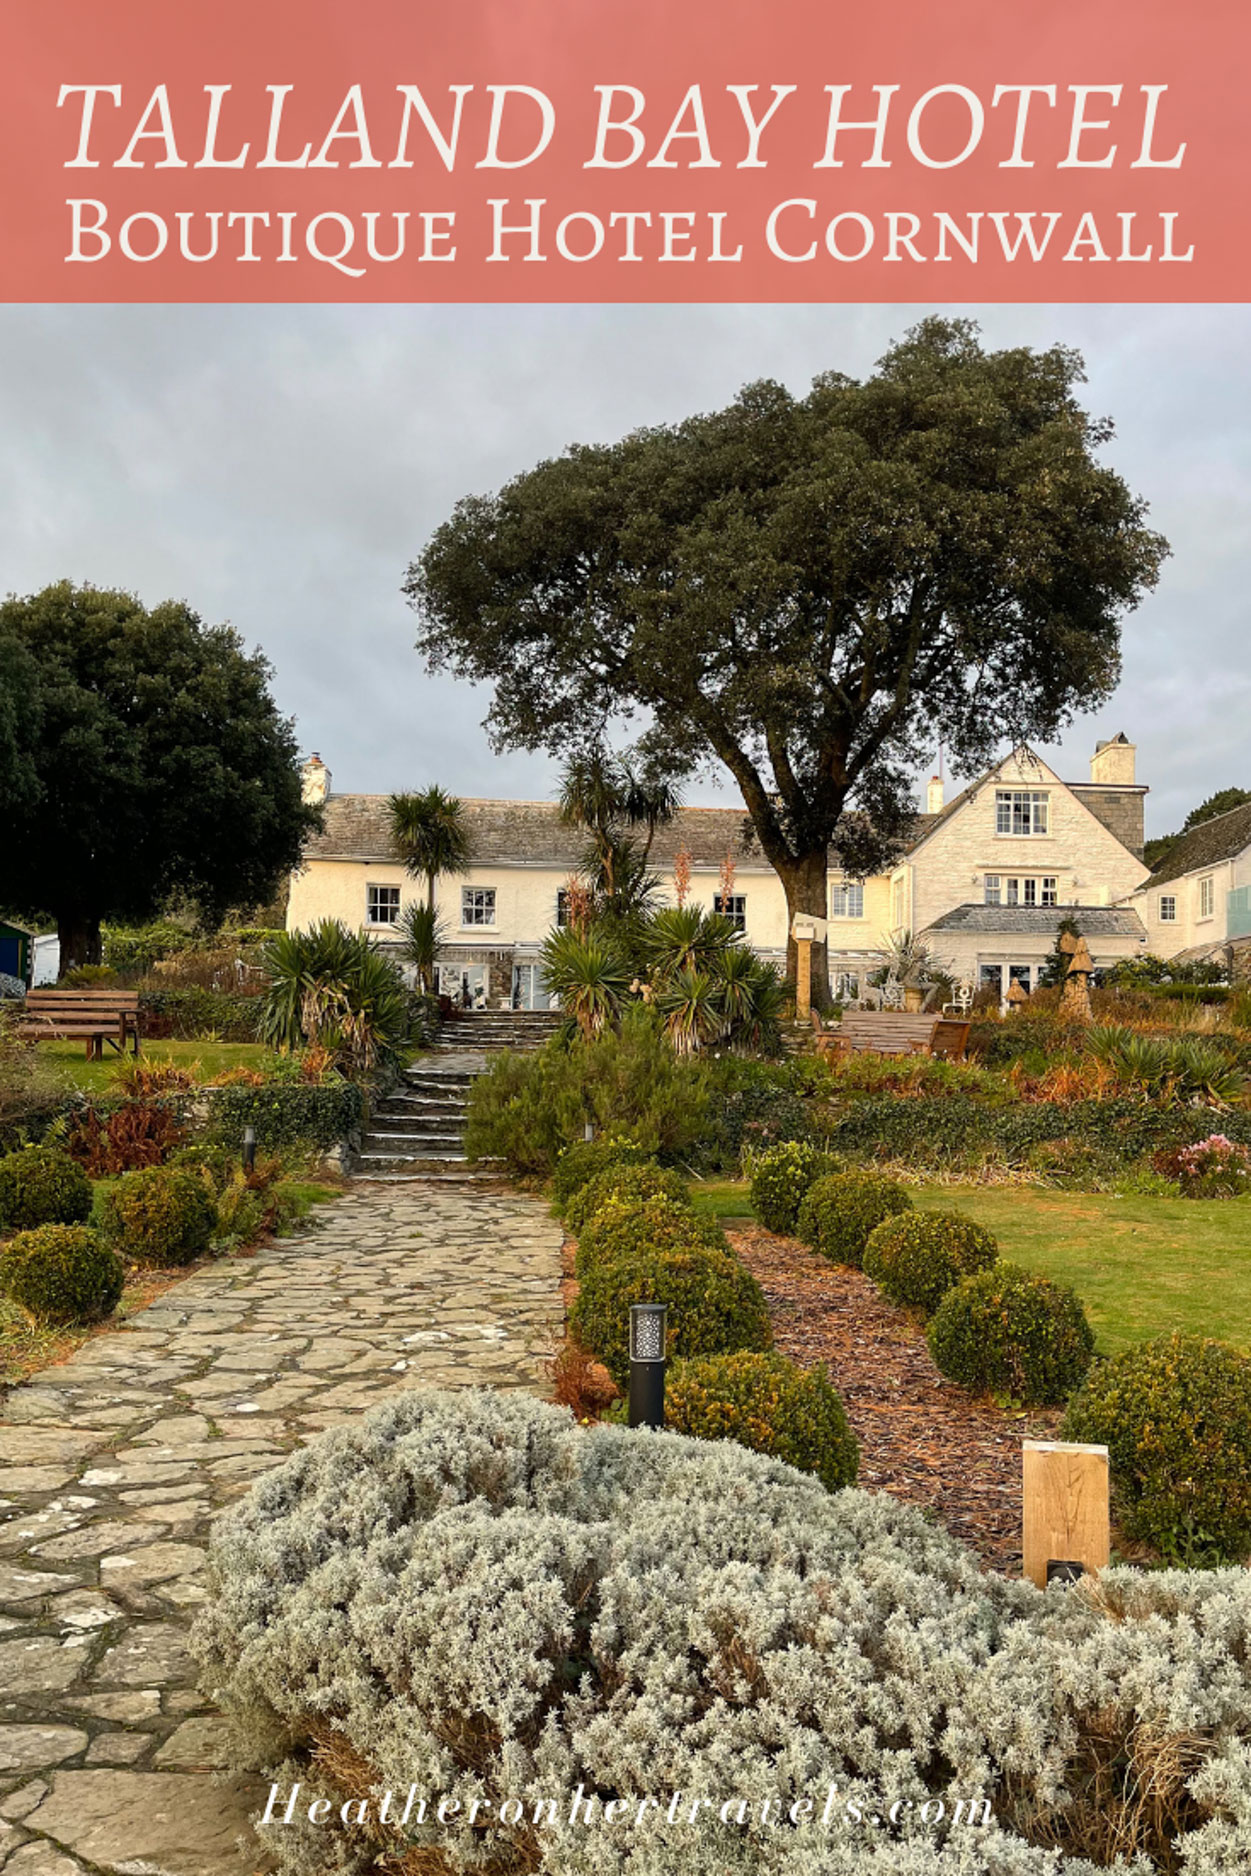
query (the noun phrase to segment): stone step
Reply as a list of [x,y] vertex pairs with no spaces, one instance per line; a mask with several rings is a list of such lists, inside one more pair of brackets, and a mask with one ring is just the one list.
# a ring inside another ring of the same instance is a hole
[[367,1154],[382,1152],[388,1154],[407,1151],[410,1156],[414,1153],[425,1154],[430,1157],[463,1156],[463,1140],[460,1134],[444,1135],[413,1131],[369,1130],[362,1137],[362,1151]]

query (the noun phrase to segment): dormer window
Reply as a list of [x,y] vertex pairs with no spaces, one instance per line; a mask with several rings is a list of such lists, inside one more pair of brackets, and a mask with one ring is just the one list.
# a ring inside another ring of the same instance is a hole
[[1047,792],[1020,790],[996,790],[996,834],[1016,837],[1046,835],[1049,830],[1048,806],[1049,798]]

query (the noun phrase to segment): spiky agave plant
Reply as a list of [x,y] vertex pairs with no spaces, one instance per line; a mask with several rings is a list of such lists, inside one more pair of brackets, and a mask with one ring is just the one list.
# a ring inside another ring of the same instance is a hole
[[599,1034],[605,1026],[615,1022],[628,995],[631,978],[630,966],[615,945],[593,929],[584,936],[568,927],[550,932],[541,949],[542,972],[550,992],[557,997],[566,1015],[574,1020],[583,1035],[590,1038]]
[[721,1034],[724,1028],[724,1012],[720,985],[710,972],[686,966],[667,977],[655,994],[655,1004],[661,1015],[664,1032],[677,1055],[693,1055]]

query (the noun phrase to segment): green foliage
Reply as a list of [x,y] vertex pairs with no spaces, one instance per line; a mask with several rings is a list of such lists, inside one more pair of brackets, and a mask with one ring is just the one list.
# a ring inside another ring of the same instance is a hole
[[189,1263],[208,1250],[217,1222],[216,1202],[204,1179],[193,1170],[154,1167],[127,1173],[101,1190],[96,1211],[102,1237],[126,1259],[144,1267],[168,1268]]
[[1065,1439],[1108,1446],[1117,1523],[1127,1537],[1149,1543],[1171,1559],[1187,1562],[1193,1549],[1216,1550],[1229,1562],[1245,1563],[1251,1548],[1251,1360],[1218,1342],[1174,1333],[1133,1347],[1113,1358],[1096,1363],[1069,1407],[1060,1433]]
[[346,1072],[358,1080],[397,1062],[409,1038],[408,997],[398,965],[362,933],[352,932],[338,921],[326,919],[306,931],[284,932],[265,949],[262,962],[271,982],[257,1027],[260,1039],[278,1050],[291,1051],[315,1044],[329,1050]]
[[590,1269],[607,1261],[681,1251],[708,1251],[730,1256],[730,1247],[723,1231],[713,1218],[696,1214],[688,1202],[663,1192],[644,1198],[618,1196],[607,1199],[590,1217],[579,1235],[576,1265],[577,1274],[581,1280]]
[[769,1349],[772,1340],[767,1306],[758,1282],[737,1259],[715,1250],[678,1250],[647,1253],[594,1263],[583,1278],[569,1319],[575,1339],[606,1367],[620,1388],[628,1383],[628,1333],[630,1305],[641,1302],[667,1303],[668,1352],[673,1357]]
[[754,1157],[763,1149],[782,1142],[808,1140],[812,1133],[812,1122],[808,1106],[798,1093],[785,1086],[766,1083],[715,1092],[710,1101],[707,1127],[697,1146],[700,1163],[713,1170],[734,1171],[749,1154]]
[[816,1180],[804,1196],[797,1219],[797,1235],[820,1254],[837,1263],[859,1268],[870,1234],[890,1216],[912,1210],[912,1200],[899,1183],[869,1170],[857,1170],[827,1175]]
[[839,1397],[822,1366],[804,1370],[780,1354],[743,1352],[676,1362],[666,1377],[665,1424],[675,1432],[704,1440],[731,1439],[757,1452],[768,1454],[803,1472],[814,1473],[831,1492],[853,1484],[858,1470],[859,1450]]
[[892,1301],[932,1314],[948,1291],[964,1278],[991,1267],[998,1260],[998,1246],[993,1236],[966,1216],[955,1213],[911,1212],[896,1215],[874,1229],[864,1249],[863,1269]]
[[468,870],[473,851],[461,801],[434,783],[423,791],[389,796],[388,811],[393,839],[410,875],[427,879],[429,905],[433,909],[436,880],[443,875],[462,875]]
[[255,1128],[258,1147],[273,1151],[305,1144],[324,1153],[360,1133],[364,1116],[364,1096],[357,1085],[337,1078],[321,1084],[269,1082],[260,1087],[232,1086],[207,1091],[210,1103],[207,1136],[211,1142],[225,1145],[237,1154],[241,1150],[244,1130],[249,1124]]
[[579,1141],[565,1149],[557,1159],[552,1175],[551,1190],[556,1209],[563,1216],[571,1199],[590,1180],[610,1166],[645,1163],[650,1157],[645,1149],[632,1142],[609,1136],[603,1136],[589,1141]]
[[168,1038],[191,1041],[209,1039],[227,1042],[252,1042],[258,1040],[258,1027],[264,1004],[263,997],[208,989],[197,986],[159,988],[146,987],[140,990],[140,1024],[144,1038]]
[[13,1004],[0,999],[0,1152],[28,1137],[40,1134],[66,1100],[66,1088],[56,1068],[40,1045],[18,1036]]
[[564,1212],[567,1230],[578,1236],[603,1205],[617,1199],[633,1203],[661,1195],[676,1203],[689,1205],[687,1184],[676,1172],[664,1169],[654,1163],[632,1164],[617,1161],[608,1165],[578,1189]]
[[125,973],[150,971],[156,962],[165,960],[193,948],[197,942],[196,934],[185,925],[168,918],[161,918],[138,925],[113,925],[102,928],[102,962],[112,970]]
[[0,1292],[26,1311],[38,1324],[49,1325],[92,1322],[110,1315],[122,1294],[124,1274],[122,1260],[104,1243],[97,1232],[81,1224],[50,1223],[18,1234],[0,1246]]
[[445,949],[447,938],[446,922],[438,911],[428,904],[413,902],[404,909],[399,921],[400,955],[417,969],[421,983],[429,994],[433,987],[435,965]]
[[1143,505],[1099,455],[1109,427],[1080,408],[1081,359],[1069,349],[984,351],[969,320],[927,318],[891,348],[865,381],[831,370],[801,399],[773,381],[747,386],[727,409],[636,430],[618,443],[572,446],[488,496],[462,499],[410,569],[405,590],[419,617],[418,646],[430,667],[495,687],[488,721],[496,747],[566,748],[582,726],[634,703],[650,712],[658,736],[693,762],[718,758],[738,776],[764,853],[794,892],[804,893],[834,840],[857,876],[876,868],[912,807],[910,772],[941,736],[966,768],[986,763],[1005,738],[1050,740],[1064,720],[1110,695],[1119,674],[1119,618],[1154,586],[1167,544],[1145,527]]
[[642,1004],[625,1010],[619,1029],[607,1028],[591,1041],[579,1036],[566,1045],[556,1039],[537,1052],[504,1053],[471,1085],[465,1140],[469,1158],[501,1157],[514,1177],[550,1178],[562,1154],[582,1141],[586,1122],[613,1139],[627,1139],[659,1158],[676,1158],[699,1136],[706,1114],[708,1079],[701,1065],[675,1057],[651,1011]]
[[569,1019],[576,1023],[583,1037],[590,1041],[616,1022],[626,1000],[633,974],[628,960],[610,938],[593,929],[584,935],[571,927],[553,929],[544,940],[540,953],[543,979]]
[[1048,989],[1062,988],[1067,976],[1070,958],[1070,954],[1060,946],[1064,937],[1075,939],[1082,937],[1080,924],[1072,914],[1066,913],[1057,921],[1055,942],[1039,974],[1038,987]]
[[1091,1362],[1094,1339],[1080,1299],[1072,1289],[1003,1261],[989,1269],[965,1278],[948,1291],[931,1319],[927,1339],[935,1362],[943,1374],[977,1393],[995,1393],[1029,1405],[1062,1404],[1081,1382]]
[[45,907],[57,916],[63,969],[98,961],[100,919],[133,920],[151,917],[174,889],[193,895],[209,916],[269,898],[280,878],[299,862],[303,841],[321,817],[302,801],[293,725],[281,716],[270,693],[271,668],[227,626],[208,627],[185,603],[170,600],[147,610],[130,594],[61,581],[32,596],[0,602],[0,641],[21,646],[34,662],[37,692],[26,744],[36,788],[7,807],[4,888],[12,903]]
[[1090,1029],[1088,1045],[1092,1055],[1113,1070],[1119,1080],[1159,1100],[1237,1100],[1245,1091],[1248,1079],[1219,1046],[1190,1036],[1167,1037],[1147,1036],[1121,1025],[1100,1025]]
[[22,1231],[48,1224],[75,1224],[84,1222],[92,1211],[92,1187],[84,1170],[67,1154],[52,1147],[29,1145],[0,1158],[0,1229]]
[[751,1203],[765,1229],[786,1235],[794,1235],[802,1203],[815,1182],[837,1171],[838,1163],[806,1140],[782,1142],[751,1155],[749,1170]]

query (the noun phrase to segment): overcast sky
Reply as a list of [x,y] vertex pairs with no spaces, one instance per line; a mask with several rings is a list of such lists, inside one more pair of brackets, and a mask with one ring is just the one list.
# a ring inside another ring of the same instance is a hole
[[[24,594],[60,577],[133,589],[146,602],[185,597],[208,621],[229,620],[274,662],[279,703],[296,717],[302,748],[321,751],[339,790],[387,791],[437,780],[464,795],[549,795],[553,770],[542,756],[491,754],[481,727],[487,694],[422,673],[400,584],[407,564],[462,494],[487,491],[572,441],[610,441],[630,429],[722,405],[748,380],[773,376],[800,393],[819,370],[867,373],[889,342],[928,309],[905,307],[7,307],[0,308],[0,589]],[[1148,832],[1168,831],[1215,788],[1251,784],[1251,308],[1012,307],[977,310],[988,343],[1075,343],[1088,360],[1087,405],[1117,423],[1109,457],[1150,505],[1150,519],[1174,548],[1157,592],[1125,623],[1123,688],[1106,712],[1079,721],[1052,760],[1072,779],[1085,778],[1095,739],[1123,729],[1139,746],[1139,779],[1149,783]],[[732,801],[704,786],[695,798]]]

